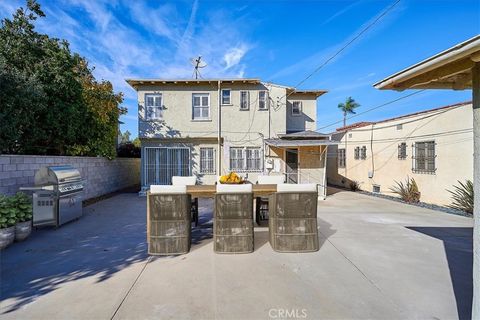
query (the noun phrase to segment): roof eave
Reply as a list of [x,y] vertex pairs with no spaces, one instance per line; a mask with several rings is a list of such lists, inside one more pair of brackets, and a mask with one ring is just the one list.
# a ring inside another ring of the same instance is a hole
[[377,89],[382,90],[389,89],[401,91],[407,89],[459,89],[459,90],[468,88],[471,84],[467,79],[459,84],[444,77],[449,77],[456,76],[465,71],[471,69],[475,61],[480,60],[480,34],[470,39],[433,56],[392,75],[372,85]]

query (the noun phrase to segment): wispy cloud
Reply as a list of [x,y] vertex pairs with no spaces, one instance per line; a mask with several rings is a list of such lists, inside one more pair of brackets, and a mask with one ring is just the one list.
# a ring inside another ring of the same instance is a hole
[[234,47],[224,54],[223,58],[225,63],[225,69],[228,69],[239,64],[239,63],[246,53],[248,49],[247,49],[246,45],[242,44],[238,47]]
[[349,11],[356,6],[360,4],[364,0],[359,0],[354,2],[342,9],[338,11],[322,23],[321,26],[323,26],[329,23],[337,18],[342,15]]

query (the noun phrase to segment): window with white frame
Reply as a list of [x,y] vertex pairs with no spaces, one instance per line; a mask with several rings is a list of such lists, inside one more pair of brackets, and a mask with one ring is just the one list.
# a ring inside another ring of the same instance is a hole
[[262,153],[260,147],[230,147],[230,171],[262,171]]
[[365,160],[367,157],[367,147],[365,146],[363,146],[360,151],[360,158],[361,160]]
[[346,164],[346,157],[345,148],[339,148],[338,151],[337,155],[338,159],[338,167],[341,168],[345,168]]
[[221,101],[222,105],[230,105],[231,103],[231,89],[222,89],[221,92]]
[[213,148],[200,148],[200,173],[207,174],[215,174],[216,170],[215,165],[215,149]]
[[145,119],[148,120],[155,120],[162,119],[162,95],[160,94],[145,94]]
[[413,172],[418,173],[436,173],[435,162],[436,155],[435,152],[435,141],[423,141],[421,142],[416,142],[413,146]]
[[192,119],[195,120],[210,120],[210,97],[209,93],[195,93],[193,94],[192,95]]
[[259,110],[267,110],[269,106],[268,105],[268,96],[267,91],[259,91],[258,102],[259,100]]
[[302,111],[302,102],[300,101],[293,101],[292,103],[292,107],[291,112],[293,116],[296,116],[301,115]]
[[249,108],[249,92],[247,91],[240,91],[240,109],[243,110],[248,110]]

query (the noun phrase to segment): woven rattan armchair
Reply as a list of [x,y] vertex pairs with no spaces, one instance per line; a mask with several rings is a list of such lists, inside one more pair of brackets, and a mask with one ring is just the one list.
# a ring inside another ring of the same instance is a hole
[[271,246],[275,251],[282,252],[310,252],[319,250],[319,245],[317,225],[317,210],[318,192],[316,184],[279,184],[277,187],[277,192],[270,196],[269,213],[269,238]]
[[214,251],[217,253],[248,253],[253,252],[254,248],[253,213],[253,196],[251,184],[235,185],[227,185],[217,184],[216,188],[214,218]]
[[148,203],[147,210],[149,210],[147,223],[149,232],[148,239],[148,253],[151,255],[168,255],[183,254],[189,252],[191,243],[191,197],[186,192],[186,186],[151,186],[149,195],[147,199]]

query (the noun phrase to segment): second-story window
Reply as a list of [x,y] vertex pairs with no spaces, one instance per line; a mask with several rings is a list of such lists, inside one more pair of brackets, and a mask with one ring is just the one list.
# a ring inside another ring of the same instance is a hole
[[192,96],[193,111],[193,115],[192,116],[193,120],[210,120],[210,95],[207,93],[194,93]]
[[403,142],[398,145],[398,159],[401,160],[405,160],[407,156],[406,152],[407,146],[405,142]]
[[240,91],[240,109],[243,110],[248,110],[249,108],[249,92],[247,91]]
[[360,158],[360,147],[355,147],[354,152],[354,158],[355,160],[359,160]]
[[145,94],[145,119],[148,120],[155,120],[162,119],[162,95],[160,94]]
[[259,110],[267,110],[268,108],[268,96],[267,91],[259,91],[258,102],[259,100]]
[[301,101],[296,101],[292,102],[292,109],[291,111],[293,116],[296,116],[301,115],[302,111],[302,105]]
[[230,105],[231,103],[231,90],[229,89],[222,89],[221,92],[221,101],[222,105]]

